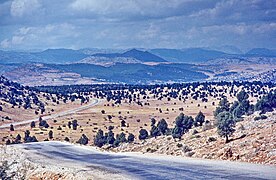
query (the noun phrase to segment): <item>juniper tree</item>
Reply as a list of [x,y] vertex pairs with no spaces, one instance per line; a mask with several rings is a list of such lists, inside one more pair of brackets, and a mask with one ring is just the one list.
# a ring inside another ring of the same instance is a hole
[[135,137],[131,132],[128,136],[127,141],[130,143],[134,141]]
[[142,140],[146,139],[148,137],[148,133],[146,129],[141,129],[139,132],[139,139]]
[[157,124],[157,126],[160,132],[164,135],[168,129],[168,125],[165,119],[161,119]]
[[152,127],[150,131],[150,134],[151,136],[156,138],[156,137],[161,135],[160,131],[155,125],[153,126]]
[[49,135],[49,139],[53,139],[53,131],[51,129],[48,134]]
[[223,97],[219,103],[219,105],[214,112],[214,116],[216,117],[219,113],[226,111],[229,111],[230,107],[229,101],[228,101],[226,97]]
[[203,113],[200,111],[195,118],[195,120],[194,125],[197,126],[202,126],[202,125],[205,121],[205,117]]
[[97,147],[102,147],[106,142],[106,137],[105,139],[104,132],[100,129],[99,129],[95,137],[94,141],[94,145],[99,146]]
[[32,121],[30,125],[32,127],[30,128],[35,128],[35,121]]
[[76,142],[83,145],[87,145],[89,141],[89,140],[85,134],[82,134],[82,135],[78,141]]
[[222,137],[225,137],[227,144],[229,141],[229,136],[231,136],[235,131],[235,125],[236,123],[234,119],[232,114],[229,112],[223,112],[217,115],[219,116],[216,117],[217,125],[217,130],[218,134]]

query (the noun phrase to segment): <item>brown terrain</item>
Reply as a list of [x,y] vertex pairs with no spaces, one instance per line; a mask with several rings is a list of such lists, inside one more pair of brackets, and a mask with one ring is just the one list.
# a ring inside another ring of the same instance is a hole
[[[23,126],[16,126],[14,131],[9,131],[9,128],[1,130],[0,135],[3,144],[8,139],[14,139],[18,133],[23,137],[26,129],[30,130],[31,136],[35,135],[39,142],[48,139],[49,130],[52,130],[55,137],[51,140],[64,141],[65,137],[69,138],[70,142],[75,143],[83,133],[90,139],[89,145],[93,145],[93,140],[98,130],[101,129],[106,133],[109,126],[115,126],[113,131],[115,135],[122,132],[127,133],[133,133],[136,139],[134,143],[124,143],[116,148],[111,148],[105,145],[102,149],[119,152],[123,151],[166,154],[199,158],[229,160],[266,164],[276,164],[276,143],[275,134],[276,130],[275,126],[276,118],[275,112],[267,114],[268,118],[264,120],[254,121],[255,114],[244,118],[244,121],[238,122],[236,126],[236,131],[233,137],[230,138],[231,142],[225,144],[225,140],[218,136],[214,122],[213,112],[218,104],[220,98],[209,97],[207,102],[192,99],[190,94],[185,102],[177,99],[167,99],[157,100],[147,91],[149,98],[143,101],[150,104],[142,106],[132,103],[123,102],[121,105],[114,105],[112,101],[108,102],[103,99],[100,104],[85,110],[73,114],[52,119],[47,121],[51,128],[30,128],[30,124]],[[156,138],[152,138],[142,141],[138,140],[139,129],[144,128],[150,131],[150,119],[154,118],[158,121],[163,118],[168,122],[169,128],[173,128],[175,118],[182,112],[187,115],[196,116],[199,111],[202,111],[206,118],[210,123],[204,124],[204,126],[191,129],[188,133],[184,134],[181,140],[175,140],[170,136],[161,136]],[[28,115],[28,111],[23,111],[12,108],[5,108],[5,115],[12,117],[12,121],[17,121],[37,116]],[[54,113],[81,106],[80,100],[78,100],[73,103],[62,103],[58,105],[54,104],[48,103],[48,109],[55,108]],[[77,130],[73,130],[67,126],[68,122],[73,120],[77,120],[79,125]],[[127,127],[121,127],[121,120],[126,120]],[[250,96],[251,103],[255,103],[257,98]],[[228,96],[229,101],[233,102],[236,98]],[[227,87],[221,86],[217,89],[224,89]],[[5,119],[2,124],[7,123]],[[106,113],[101,113],[103,109]],[[242,87],[238,87],[237,91]],[[93,98],[92,94],[89,98]]]

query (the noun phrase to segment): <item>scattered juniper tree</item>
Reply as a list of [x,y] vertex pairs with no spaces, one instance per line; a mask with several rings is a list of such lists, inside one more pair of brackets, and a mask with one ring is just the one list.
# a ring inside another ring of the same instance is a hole
[[194,124],[197,128],[197,126],[202,126],[205,121],[205,115],[200,111],[195,118]]
[[232,114],[229,112],[223,111],[225,112],[222,112],[216,116],[217,131],[218,133],[221,137],[225,137],[227,144],[229,141],[229,136],[231,136],[235,131],[235,125],[236,123],[234,119]]
[[177,115],[175,122],[175,126],[172,131],[172,135],[174,138],[178,138],[180,139],[183,134],[189,131],[189,129],[191,129],[194,123],[194,121],[192,117],[191,116],[187,116],[182,113],[180,113],[178,117]]
[[130,143],[134,141],[135,137],[131,132],[128,136],[127,141]]
[[49,138],[49,139],[53,139],[53,131],[51,129],[48,134]]
[[216,117],[219,113],[226,111],[229,111],[230,107],[230,104],[226,97],[223,97],[219,103],[219,105],[214,112],[214,116]]
[[121,127],[126,127],[126,123],[125,120],[122,120],[121,123]]
[[126,136],[125,133],[122,132],[122,133],[116,135],[116,138],[113,145],[116,147],[121,143],[127,142]]
[[73,120],[72,122],[73,130],[77,130],[78,123],[77,120]]
[[267,112],[269,112],[273,111],[274,108],[276,108],[276,90],[272,91],[271,91],[266,95],[265,95],[259,100],[258,101],[255,106],[254,109],[257,111],[262,111],[259,113],[263,114]]
[[161,119],[157,124],[157,127],[162,134],[164,135],[168,129],[168,125],[165,119]]
[[150,133],[151,137],[157,138],[156,137],[161,135],[161,133],[159,129],[154,125],[151,127]]
[[[107,139],[106,139],[108,144],[112,145],[114,142],[115,141],[114,134],[112,131],[113,128],[110,128],[110,129],[107,135]],[[112,127],[112,126],[111,126]]]
[[152,118],[151,119],[151,126],[154,126],[156,122],[156,119]]
[[106,142],[106,137],[105,139],[104,132],[100,129],[99,129],[95,137],[94,141],[94,145],[99,146],[97,147],[102,147]]
[[82,134],[82,135],[78,141],[76,142],[83,145],[87,145],[89,141],[89,140],[85,134]]
[[35,128],[35,121],[32,121],[30,125],[32,127],[30,128]]
[[141,129],[139,132],[139,139],[142,140],[146,139],[148,137],[148,133],[146,129]]
[[10,131],[14,131],[14,127],[12,123],[10,126]]

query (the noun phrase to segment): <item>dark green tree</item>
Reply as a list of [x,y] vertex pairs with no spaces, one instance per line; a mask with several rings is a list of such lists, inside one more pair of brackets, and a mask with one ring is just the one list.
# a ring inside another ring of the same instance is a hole
[[154,125],[154,126],[151,127],[150,134],[151,136],[156,138],[156,137],[161,135],[161,134],[158,128]]
[[134,141],[135,137],[131,132],[128,136],[127,142],[128,141],[130,143]]
[[148,133],[146,129],[141,129],[139,132],[139,139],[142,140],[146,139],[148,137]]
[[76,142],[83,145],[87,145],[89,141],[89,140],[85,134],[82,134],[82,135],[78,141]]
[[229,102],[226,97],[223,97],[219,103],[219,105],[214,112],[214,116],[216,117],[219,113],[226,111],[229,111],[230,110],[230,106]]
[[49,139],[53,139],[53,132],[54,131],[50,130],[48,136],[49,134]]
[[151,119],[151,126],[154,126],[156,122],[156,119],[152,118]]
[[99,129],[95,137],[94,141],[94,145],[99,146],[97,147],[102,147],[106,142],[105,135],[104,137],[104,132],[100,129]]
[[107,135],[107,143],[112,145],[114,142],[115,141],[114,134],[112,131],[112,129],[110,130],[109,131]]
[[30,128],[35,128],[35,121],[32,121],[30,126],[32,127]]
[[10,126],[10,131],[14,131],[14,127],[12,123]]
[[217,129],[218,133],[221,137],[225,137],[226,139],[226,143],[230,142],[229,141],[229,136],[231,136],[235,131],[235,125],[236,123],[231,113],[229,112],[223,112],[219,114],[218,115],[216,118]]
[[175,126],[172,131],[172,136],[173,138],[177,138],[181,139],[181,138],[183,134],[183,129],[181,127],[177,126]]
[[162,134],[164,135],[168,129],[168,125],[165,119],[161,119],[157,124],[157,127]]
[[202,126],[205,121],[205,115],[200,111],[195,118],[194,126],[195,124],[196,128],[198,126]]
[[73,130],[77,130],[78,123],[77,120],[73,120],[72,122]]

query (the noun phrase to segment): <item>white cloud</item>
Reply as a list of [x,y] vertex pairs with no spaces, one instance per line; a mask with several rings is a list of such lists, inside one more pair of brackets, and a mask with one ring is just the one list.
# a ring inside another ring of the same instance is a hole
[[75,0],[68,6],[75,12],[87,15],[89,14],[91,18],[99,18],[116,19],[123,20],[128,19],[134,21],[147,18],[151,19],[152,18],[161,18],[174,16],[178,16],[183,14],[190,13],[195,8],[196,8],[195,4],[201,1],[187,0],[157,0],[159,1],[153,0],[116,0],[118,1],[110,0]]
[[4,39],[3,42],[2,40],[0,44],[2,48],[6,49],[10,47],[10,41],[8,39]]
[[38,0],[15,0],[13,1],[12,2],[10,12],[12,16],[17,17],[21,17],[27,14],[29,15],[31,14],[35,11],[41,7],[41,5]]
[[11,47],[22,44],[24,39],[24,37],[20,36],[13,36],[10,40],[8,39],[3,39],[5,40],[1,41],[0,46],[5,49],[11,48]]
[[15,31],[11,37],[12,38],[7,38],[2,41],[1,43],[1,47],[5,49],[10,48],[14,48],[22,46],[37,45],[41,44],[42,43],[45,45],[55,45],[61,42],[65,39],[68,38],[73,39],[77,37],[78,37],[79,33],[75,32],[75,26],[72,25],[67,23],[62,23],[64,24],[49,24],[45,26],[31,27],[22,27]]
[[145,40],[149,40],[156,37],[160,32],[160,31],[159,27],[151,23],[147,28],[143,30],[137,35],[138,39]]

